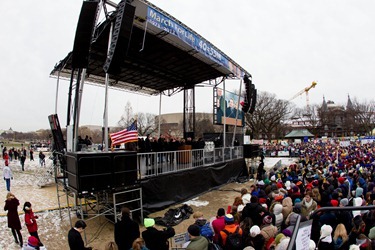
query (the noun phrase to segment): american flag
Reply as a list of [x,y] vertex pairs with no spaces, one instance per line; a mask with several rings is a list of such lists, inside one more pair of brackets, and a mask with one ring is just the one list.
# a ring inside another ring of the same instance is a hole
[[110,134],[110,137],[112,141],[112,146],[118,145],[124,143],[133,142],[137,142],[138,140],[137,124],[137,120],[135,120],[129,127],[121,131]]

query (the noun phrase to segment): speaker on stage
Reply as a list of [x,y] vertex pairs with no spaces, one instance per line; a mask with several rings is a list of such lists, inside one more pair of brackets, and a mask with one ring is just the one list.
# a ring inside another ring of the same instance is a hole
[[255,88],[252,93],[251,103],[249,113],[252,114],[253,114],[254,110],[255,111],[257,96],[257,91]]
[[243,152],[244,158],[251,158],[258,157],[259,155],[259,145],[251,144],[244,144],[243,147]]
[[68,181],[68,186],[74,189],[79,193],[84,192],[98,191],[110,189],[112,188],[112,160],[110,154],[79,153],[67,153],[67,170],[66,170]]
[[138,174],[137,171],[137,154],[132,152],[128,153],[129,154],[114,155],[113,160],[114,183],[114,187],[116,188],[133,185],[137,183]]
[[126,4],[126,0],[123,0],[118,4],[116,18],[112,34],[111,42],[110,47],[105,64],[104,64],[103,68],[106,73],[113,74],[118,74],[120,71],[122,62],[125,60],[131,35],[135,13],[135,7],[127,3]]
[[116,189],[137,184],[138,175],[137,168],[137,153],[132,151],[120,151],[116,152],[70,152],[66,153],[67,163],[66,173],[68,181],[68,186],[80,193]]
[[72,68],[87,68],[89,59],[89,54],[92,36],[94,30],[98,12],[99,1],[84,1],[81,10],[78,23],[77,25],[74,43],[72,57]]

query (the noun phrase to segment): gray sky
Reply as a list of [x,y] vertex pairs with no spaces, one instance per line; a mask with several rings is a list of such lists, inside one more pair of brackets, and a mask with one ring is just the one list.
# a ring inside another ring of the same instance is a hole
[[[274,93],[279,99],[289,99],[313,81],[318,81],[318,86],[309,92],[310,104],[321,104],[323,96],[339,104],[346,104],[348,94],[359,100],[374,100],[375,54],[375,0],[319,0],[311,1],[289,0],[285,1],[269,0],[235,0],[231,1],[217,0],[152,0],[151,2],[176,18],[198,33],[217,47],[252,74],[253,80],[258,90]],[[10,129],[27,132],[49,127],[47,116],[55,111],[56,79],[49,78],[49,74],[55,64],[66,56],[73,46],[75,31],[82,2],[78,0],[40,0],[16,2],[0,0],[0,19],[2,35],[0,50],[1,100],[1,114],[0,129]],[[116,125],[122,114],[127,101],[132,104],[134,112],[158,113],[159,98],[142,96],[116,91],[109,91],[109,126]],[[81,125],[102,125],[104,92],[103,88],[85,85],[82,104]],[[212,88],[196,88],[196,112],[212,112]],[[66,111],[68,88],[68,81],[60,81],[58,113],[62,127],[66,126]],[[182,112],[183,97],[177,94],[174,98],[162,97],[162,113]],[[292,101],[298,106],[303,106],[307,102],[304,94]],[[237,88],[237,83],[233,82],[233,88]]]

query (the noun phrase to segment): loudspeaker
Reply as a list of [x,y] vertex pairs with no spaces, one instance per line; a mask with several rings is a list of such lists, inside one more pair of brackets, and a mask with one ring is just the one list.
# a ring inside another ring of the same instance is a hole
[[54,143],[53,144],[53,150],[55,150],[58,152],[64,152],[64,151],[66,148],[65,140],[64,140],[60,125],[59,120],[57,114],[53,114],[47,117],[49,121],[52,134]]
[[259,155],[259,145],[251,144],[244,144],[243,147],[243,152],[244,158],[251,158],[258,157]]
[[116,155],[113,157],[114,175],[114,185],[116,188],[126,186],[134,185],[137,181],[137,154],[135,153],[128,153],[130,154],[120,155]]
[[115,189],[133,185],[137,183],[138,174],[137,173],[137,156],[136,152],[130,151],[122,151],[120,152],[100,152],[96,153],[90,152],[69,152],[66,154],[67,164],[66,173],[69,187],[74,189],[79,193]]
[[255,110],[256,103],[257,97],[257,91],[255,88],[252,93],[251,103],[249,113],[252,114]]
[[98,12],[99,1],[84,1],[81,10],[78,23],[77,25],[74,43],[73,49],[72,60],[72,68],[87,68],[89,59],[89,55],[91,43],[92,35],[94,30]]
[[115,24],[113,29],[110,47],[105,64],[104,64],[103,68],[106,73],[113,74],[119,74],[121,67],[121,63],[125,60],[130,40],[135,12],[135,7],[127,3],[126,4],[126,0],[122,0],[118,5]]
[[68,181],[68,186],[74,189],[80,193],[85,192],[105,190],[112,188],[112,160],[109,154],[75,153],[67,153],[67,170],[66,170]]

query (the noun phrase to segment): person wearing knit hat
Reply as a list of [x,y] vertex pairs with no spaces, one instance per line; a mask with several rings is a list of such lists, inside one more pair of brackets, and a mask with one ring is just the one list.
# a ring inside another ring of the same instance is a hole
[[324,224],[321,228],[320,235],[320,237],[318,245],[318,249],[334,249],[334,244],[332,239],[332,235],[331,235],[333,230],[331,226],[329,225]]
[[246,239],[245,244],[246,245],[250,245],[254,247],[256,249],[263,249],[265,242],[265,240],[262,234],[260,234],[261,230],[260,230],[259,226],[255,225],[250,228],[249,237]]
[[362,197],[363,193],[363,188],[359,187],[357,187],[355,191],[355,197],[357,198],[358,197]]
[[148,249],[153,250],[153,249],[162,250],[169,250],[169,238],[173,237],[175,234],[175,230],[171,227],[167,227],[167,228],[163,230],[159,230],[154,227],[155,223],[155,220],[151,218],[145,218],[144,220],[144,224],[146,228],[146,230],[142,232],[142,237],[144,240]]
[[36,237],[32,236],[31,235],[28,239],[27,245],[26,243],[23,248],[24,249],[39,249],[39,241]]
[[263,219],[263,223],[264,225],[268,225],[272,223],[272,217],[269,215],[265,216]]
[[186,250],[203,249],[208,249],[208,241],[205,237],[201,236],[200,235],[200,228],[198,225],[194,224],[193,224],[189,226],[187,231],[188,231],[190,242],[186,248]]
[[345,177],[342,177],[342,176],[338,178],[338,182],[341,184],[343,184],[345,181]]
[[276,235],[275,239],[275,243],[277,246],[280,242],[282,238],[287,237],[282,233],[280,233]]
[[238,225],[234,224],[234,218],[232,214],[226,214],[224,218],[225,220],[225,224],[226,224],[223,230],[220,231],[219,241],[220,240],[222,241],[220,242],[222,246],[225,246],[227,237],[228,236],[227,232],[232,234],[236,232],[238,232],[238,234],[242,235],[243,231],[242,230]]
[[263,218],[263,225],[261,229],[261,233],[265,239],[265,243],[266,242],[270,241],[268,240],[275,237],[278,232],[278,230],[276,226],[272,225],[272,217],[269,215],[268,215]]
[[339,202],[337,200],[333,200],[333,198],[330,202],[333,208],[334,207],[338,207],[339,206]]
[[260,230],[259,226],[255,225],[251,227],[249,233],[250,236],[253,237],[258,236],[256,235],[260,234]]
[[152,218],[144,218],[144,225],[146,228],[151,227],[155,225],[155,220]]
[[345,207],[349,204],[349,200],[346,198],[344,198],[340,200],[340,207]]

